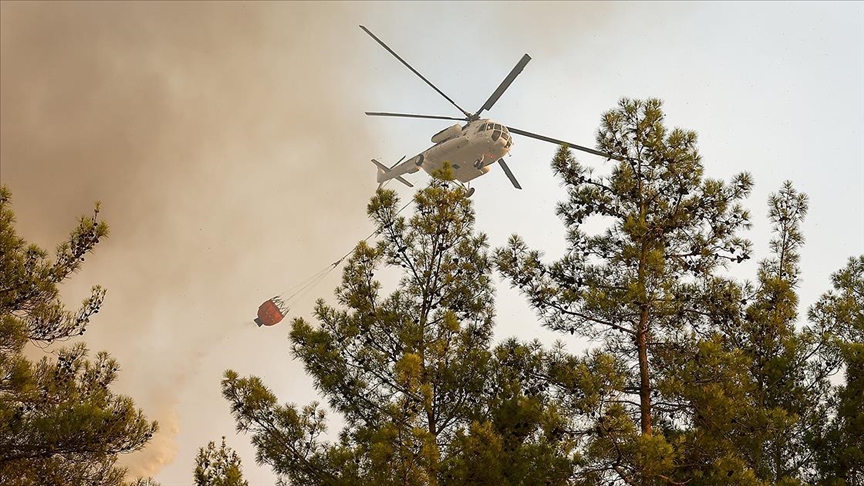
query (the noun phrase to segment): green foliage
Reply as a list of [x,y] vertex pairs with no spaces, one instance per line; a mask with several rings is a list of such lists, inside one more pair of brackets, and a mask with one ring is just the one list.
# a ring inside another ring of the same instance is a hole
[[[107,223],[98,220],[99,208],[97,204],[92,217],[82,217],[68,239],[57,247],[55,259],[49,259],[46,251],[18,237],[14,229],[14,214],[10,207],[10,192],[5,187],[0,190],[0,244],[3,250],[0,256],[0,307],[3,316],[9,316],[3,327],[13,335],[47,343],[83,334],[91,316],[98,312],[105,295],[105,290],[98,286],[94,287],[91,295],[76,312],[67,311],[64,304],[59,301],[57,285],[80,268],[86,256],[108,232]],[[4,349],[13,349],[20,341],[4,342],[0,346]],[[15,328],[24,326],[24,333],[14,332]]]
[[[613,480],[630,484],[798,484],[823,480],[826,469],[859,471],[861,444],[848,438],[862,436],[855,422],[861,411],[855,345],[861,342],[861,290],[855,291],[855,265],[834,277],[841,295],[829,294],[809,313],[814,325],[798,327],[798,261],[804,239],[800,229],[809,201],[787,182],[769,200],[769,219],[774,231],[769,257],[760,262],[756,283],[737,284],[717,271],[730,262],[740,262],[750,257],[750,244],[736,234],[750,226],[748,213],[739,204],[752,187],[748,174],[737,175],[730,184],[703,178],[694,132],[665,129],[659,100],[625,101],[605,116],[597,138],[600,148],[620,159],[609,176],[597,177],[562,147],[552,164],[568,190],[568,199],[557,208],[567,227],[568,253],[560,260],[549,265],[517,235],[494,254],[498,268],[523,292],[549,328],[595,339],[622,371],[606,373],[610,390],[597,417],[581,426],[594,434],[581,444],[582,461],[576,474],[588,483]],[[847,385],[832,396],[828,379],[842,363],[847,365]],[[584,224],[589,217],[608,226],[599,234],[586,234]],[[825,461],[821,466],[812,460],[821,455]],[[843,454],[824,453],[832,447]]]
[[130,482],[124,483],[124,486],[162,486],[151,477],[143,478],[145,477],[140,477]]
[[864,483],[864,321],[864,255],[854,258],[850,258],[845,268],[832,275],[833,290],[826,293],[809,311],[810,319],[832,339],[833,346],[827,353],[827,360],[840,360],[845,367],[846,384],[836,389],[830,401],[831,420],[825,422],[816,435],[814,447],[820,476],[826,484],[839,485],[851,485]]
[[776,483],[787,482],[794,485],[812,474],[807,452],[810,430],[825,419],[819,404],[828,387],[827,377],[836,369],[823,360],[819,350],[827,344],[824,336],[810,329],[796,330],[798,299],[796,289],[799,272],[799,250],[804,241],[799,225],[807,213],[808,203],[806,196],[797,192],[787,181],[778,193],[769,197],[769,218],[775,234],[769,245],[771,256],[760,262],[755,286],[749,284],[744,287],[744,302],[750,303],[744,309],[740,319],[726,322],[721,328],[728,345],[741,353],[748,365],[749,395],[737,401],[737,412],[742,418],[731,429],[737,438],[733,439],[758,478]]
[[[270,465],[281,478],[295,484],[426,484],[492,481],[501,484],[564,484],[572,469],[571,447],[562,447],[561,419],[549,388],[541,385],[551,359],[537,344],[526,345],[510,342],[491,348],[494,309],[490,262],[485,235],[473,232],[474,214],[465,190],[450,188],[444,177],[433,182],[414,196],[415,212],[409,219],[399,215],[399,202],[394,192],[380,190],[368,205],[368,213],[379,228],[381,239],[375,246],[359,243],[346,266],[336,294],[339,308],[319,301],[315,307],[316,326],[299,317],[293,321],[290,338],[292,354],[300,358],[330,407],[342,415],[346,424],[337,442],[324,442],[325,412],[314,403],[303,407],[280,404],[257,377],[242,378],[232,371],[226,371],[222,393],[230,403],[239,430],[251,433],[259,462]],[[394,291],[385,294],[375,275],[390,268],[402,273]]]
[[[542,263],[540,251],[531,250],[522,238],[514,235],[506,247],[495,251],[496,266],[528,299],[548,328],[601,341],[603,348],[621,372],[607,375],[609,394],[583,428],[594,433],[587,442],[582,476],[589,482],[616,480],[637,483],[668,481],[674,468],[675,446],[661,435],[677,428],[681,420],[692,420],[693,413],[677,390],[690,389],[692,383],[663,383],[687,348],[694,350],[690,340],[710,337],[710,326],[739,312],[735,285],[717,275],[717,270],[729,263],[749,259],[750,243],[736,234],[749,226],[749,214],[739,204],[753,186],[748,174],[739,174],[730,183],[704,178],[694,132],[664,127],[660,100],[639,101],[623,99],[618,108],[605,114],[597,138],[599,148],[619,159],[608,176],[598,176],[578,162],[564,146],[551,164],[567,189],[567,200],[559,205],[557,211],[567,227],[567,255],[552,264]],[[587,234],[582,223],[590,218],[608,224],[601,234]]]
[[248,482],[243,479],[241,461],[238,455],[226,445],[223,435],[221,446],[217,449],[214,442],[209,442],[206,448],[200,448],[196,461],[196,467],[194,472],[195,486],[248,486]]
[[[799,322],[799,263],[808,199],[787,182],[767,201],[773,236],[753,281],[737,282],[724,273],[727,266],[751,258],[751,243],[738,234],[751,226],[742,204],[753,184],[746,172],[727,182],[705,178],[694,132],[664,127],[660,100],[625,100],[603,117],[597,146],[617,159],[608,175],[598,175],[578,162],[564,146],[551,164],[568,192],[556,210],[568,229],[566,255],[549,264],[517,234],[489,260],[484,236],[473,233],[473,213],[462,189],[449,190],[446,175],[415,195],[416,211],[410,220],[398,216],[396,193],[380,190],[367,208],[383,239],[375,246],[359,244],[344,271],[335,306],[318,301],[314,323],[295,318],[290,336],[292,353],[301,359],[320,393],[347,422],[337,441],[325,442],[325,412],[317,405],[281,405],[259,379],[226,371],[223,390],[241,431],[250,433],[260,461],[294,484],[522,484],[746,486],[813,484],[848,485],[864,483],[864,255],[833,276],[833,287],[808,312],[809,323]],[[545,326],[599,343],[579,356],[567,353],[560,342],[546,350],[539,342],[504,341],[491,345],[494,312],[490,271],[493,265],[525,295]],[[388,268],[402,273],[395,290],[387,294],[375,276]],[[830,377],[845,370],[845,384],[832,387]]]
[[108,231],[105,223],[97,220],[98,206],[92,218],[82,218],[67,242],[59,246],[54,259],[49,259],[46,251],[19,238],[14,229],[14,215],[10,207],[10,192],[4,187],[0,192],[0,484],[118,484],[122,482],[126,470],[115,466],[117,455],[141,449],[157,429],[157,424],[148,422],[140,410],[136,410],[130,398],[113,394],[109,387],[116,378],[118,364],[105,353],[98,353],[94,361],[87,359],[87,347],[81,343],[55,352],[56,360],[44,357],[34,364],[22,354],[26,342],[49,343],[82,334],[91,316],[97,312],[105,292],[97,286],[78,312],[67,311],[58,297],[58,285],[79,268],[85,257]]

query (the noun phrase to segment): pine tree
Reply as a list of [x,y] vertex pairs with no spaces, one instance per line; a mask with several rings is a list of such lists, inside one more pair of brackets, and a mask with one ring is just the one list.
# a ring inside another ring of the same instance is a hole
[[35,364],[23,355],[26,343],[49,344],[83,334],[90,319],[99,309],[105,294],[103,289],[94,287],[91,295],[77,312],[68,311],[58,297],[58,286],[79,268],[85,257],[107,233],[107,224],[98,220],[98,204],[92,217],[82,218],[68,240],[59,246],[53,259],[42,249],[16,235],[9,191],[5,187],[0,190],[0,484],[74,484],[113,485],[122,483],[125,469],[116,466],[117,455],[141,449],[157,429],[157,424],[148,422],[140,410],[136,410],[130,398],[114,394],[109,387],[117,377],[118,365],[106,352],[98,353],[94,361],[87,359],[87,347],[82,343],[57,351],[55,359],[43,358]]
[[[375,246],[360,242],[347,263],[336,295],[339,308],[319,300],[315,309],[316,326],[301,317],[293,320],[290,338],[292,353],[301,359],[319,391],[346,422],[337,442],[322,441],[326,428],[325,411],[315,403],[302,407],[278,404],[275,397],[257,377],[242,378],[227,370],[222,387],[240,431],[250,432],[260,461],[271,466],[281,478],[295,484],[456,484],[464,483],[563,484],[572,471],[573,461],[558,431],[561,422],[551,394],[539,384],[551,358],[535,344],[508,342],[493,349],[491,345],[494,312],[490,265],[486,237],[473,231],[474,216],[470,201],[462,188],[451,189],[445,180],[435,180],[414,196],[414,215],[410,218],[399,216],[399,203],[393,191],[379,191],[368,206],[368,213],[380,230],[381,239]],[[386,295],[376,275],[389,269],[402,273],[395,290]]]
[[[603,351],[614,359],[617,373],[608,375],[606,386],[615,390],[601,403],[582,429],[584,452],[581,476],[590,483],[613,480],[630,484],[671,483],[676,469],[676,445],[666,440],[667,431],[674,431],[681,424],[698,418],[675,391],[658,386],[674,358],[694,354],[699,348],[693,344],[698,338],[710,338],[712,328],[723,315],[736,314],[737,285],[719,276],[717,270],[729,263],[749,259],[750,243],[738,236],[738,232],[749,227],[749,214],[738,203],[749,194],[752,184],[748,173],[738,175],[730,183],[704,178],[695,132],[665,128],[660,100],[621,100],[618,108],[604,114],[597,138],[598,148],[618,159],[609,176],[598,176],[577,161],[566,147],[561,147],[551,165],[567,189],[567,200],[559,204],[557,212],[567,226],[567,254],[549,265],[516,234],[504,248],[495,251],[496,266],[526,297],[539,314],[545,327],[601,341]],[[607,225],[601,234],[588,234],[583,223],[590,218]]]
[[151,477],[139,477],[131,481],[124,483],[124,486],[161,486],[161,484],[156,481]]
[[774,237],[770,242],[771,256],[760,262],[756,284],[747,284],[744,289],[745,305],[740,321],[723,329],[730,345],[741,352],[748,364],[751,383],[750,400],[738,404],[737,445],[758,478],[778,484],[795,484],[814,477],[809,441],[813,430],[826,419],[822,404],[829,388],[828,377],[837,370],[836,362],[826,361],[822,352],[828,344],[826,334],[811,327],[798,328],[798,294],[800,248],[804,240],[799,228],[808,208],[808,198],[794,189],[791,183],[786,181],[780,191],[769,198],[769,219],[773,227]]
[[196,467],[194,472],[195,486],[248,486],[248,482],[243,479],[241,461],[236,452],[226,445],[225,439],[223,435],[221,446],[217,449],[214,442],[209,442],[206,448],[200,448],[196,460]]
[[798,308],[799,250],[804,240],[799,228],[807,210],[807,198],[786,181],[780,191],[769,198],[769,218],[775,235],[770,244],[770,256],[760,262],[756,282],[729,289],[728,305],[724,309],[708,308],[716,321],[710,337],[694,341],[695,351],[669,353],[668,369],[662,384],[694,409],[696,421],[675,435],[683,445],[682,463],[691,465],[680,471],[680,478],[697,478],[696,484],[723,484],[730,481],[740,484],[795,484],[816,479],[812,458],[814,451],[811,445],[813,432],[826,417],[823,404],[828,388],[828,377],[836,371],[836,363],[823,358],[828,342],[827,333],[811,327],[798,328]]
[[809,311],[809,317],[815,326],[830,337],[832,345],[826,354],[828,361],[842,363],[845,368],[845,384],[834,390],[828,405],[830,420],[826,420],[815,434],[813,446],[819,477],[824,484],[837,485],[852,485],[864,483],[864,327],[864,255],[850,259],[845,267],[832,275],[833,290],[825,293]]

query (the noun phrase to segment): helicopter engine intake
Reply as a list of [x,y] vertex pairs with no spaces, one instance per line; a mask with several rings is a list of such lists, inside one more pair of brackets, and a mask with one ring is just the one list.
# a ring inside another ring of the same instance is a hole
[[434,143],[439,143],[457,136],[461,133],[462,129],[460,124],[456,124],[435,134],[430,140]]

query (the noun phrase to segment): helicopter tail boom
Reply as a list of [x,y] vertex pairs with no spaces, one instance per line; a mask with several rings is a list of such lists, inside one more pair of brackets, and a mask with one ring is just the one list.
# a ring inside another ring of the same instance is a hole
[[403,178],[401,176],[399,173],[396,173],[385,165],[374,159],[371,159],[372,163],[378,168],[377,181],[379,184],[379,190],[383,185],[384,183],[392,179],[395,179],[409,187],[413,187],[413,185]]

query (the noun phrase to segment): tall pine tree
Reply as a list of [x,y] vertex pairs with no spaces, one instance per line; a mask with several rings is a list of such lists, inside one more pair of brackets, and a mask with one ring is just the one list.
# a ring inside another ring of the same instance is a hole
[[[322,440],[326,427],[324,410],[314,403],[303,407],[279,405],[275,397],[257,377],[242,378],[227,370],[222,387],[240,431],[250,432],[260,461],[271,466],[280,477],[295,484],[431,484],[476,483],[499,484],[564,484],[572,473],[574,457],[561,432],[564,425],[550,389],[541,382],[556,358],[536,345],[509,341],[494,349],[491,342],[494,312],[490,262],[485,235],[474,233],[474,212],[465,190],[438,179],[414,196],[414,215],[408,219],[399,215],[399,203],[393,191],[378,191],[367,210],[380,231],[380,240],[375,246],[360,242],[347,263],[336,295],[338,307],[319,301],[314,310],[317,325],[299,317],[293,321],[290,338],[292,354],[301,359],[319,391],[347,423],[335,442]],[[402,273],[394,291],[385,293],[376,275],[388,268]]]
[[808,208],[808,198],[794,189],[788,180],[778,193],[770,195],[768,216],[773,228],[774,236],[770,242],[770,256],[760,262],[755,283],[744,286],[746,306],[737,325],[723,328],[729,344],[742,353],[748,364],[751,386],[750,401],[739,404],[738,448],[747,456],[747,462],[760,479],[776,484],[795,484],[814,477],[812,454],[809,443],[814,429],[826,419],[822,403],[829,387],[828,376],[837,370],[836,362],[825,361],[823,352],[828,344],[826,334],[810,327],[798,327],[798,292],[800,249],[804,242],[800,227]]
[[[708,335],[718,313],[735,305],[735,285],[717,275],[719,267],[749,258],[750,244],[737,234],[749,226],[748,213],[738,203],[751,192],[750,175],[740,173],[730,183],[704,178],[694,132],[664,127],[661,101],[622,99],[618,108],[605,114],[597,138],[599,148],[619,159],[608,176],[598,176],[577,161],[565,147],[558,151],[552,166],[567,188],[567,199],[557,209],[567,228],[568,249],[564,257],[554,263],[543,263],[541,254],[516,235],[494,255],[499,270],[525,294],[548,328],[601,341],[601,349],[616,360],[620,374],[607,377],[610,383],[618,383],[614,393],[600,404],[586,431],[583,477],[591,482],[613,480],[633,484],[659,484],[673,481],[676,469],[675,448],[662,431],[681,420],[694,420],[692,409],[656,387],[663,376],[662,359],[683,342],[691,342],[693,336]],[[605,231],[590,235],[583,224],[589,217],[606,224]]]
[[813,447],[820,480],[829,485],[847,485],[864,484],[864,326],[864,255],[848,259],[847,266],[832,275],[833,290],[825,293],[809,311],[809,316],[815,328],[821,330],[830,337],[832,345],[825,360],[842,364],[845,371],[845,383],[832,391],[828,405],[828,415],[830,419],[821,424],[815,436]]

